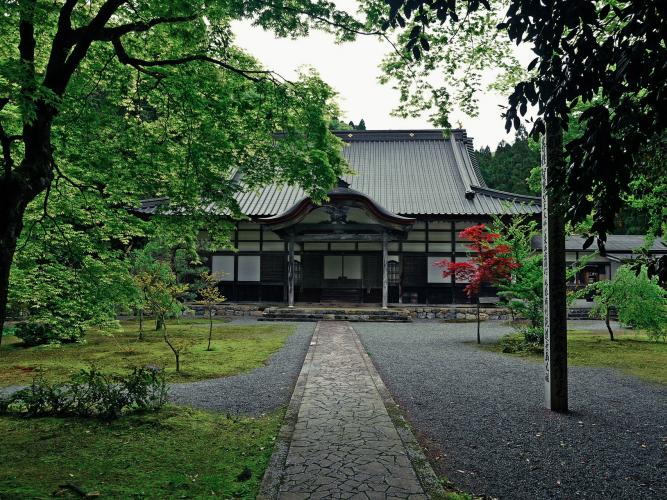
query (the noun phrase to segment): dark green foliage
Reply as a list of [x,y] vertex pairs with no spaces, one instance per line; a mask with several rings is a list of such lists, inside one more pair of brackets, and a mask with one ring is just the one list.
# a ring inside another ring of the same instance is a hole
[[491,188],[514,193],[536,195],[540,193],[532,189],[527,182],[531,169],[539,165],[540,159],[539,151],[531,148],[528,137],[524,134],[517,134],[515,141],[511,144],[502,141],[498,144],[495,154],[491,152],[489,147],[482,148],[477,153],[479,163],[484,179]]
[[[545,133],[545,122],[558,123],[564,130],[568,129],[573,111],[583,103],[589,107],[577,117],[582,133],[565,143],[566,165],[551,177],[551,187],[566,198],[566,220],[575,226],[593,214],[591,232],[604,241],[606,233],[613,230],[615,217],[638,180],[650,178],[649,185],[664,178],[664,171],[647,168],[643,158],[646,147],[659,141],[667,126],[667,93],[663,90],[667,76],[667,47],[664,42],[664,28],[667,23],[667,10],[661,1],[642,2],[627,0],[601,2],[596,0],[512,0],[506,4],[477,0],[390,0],[385,28],[391,26],[398,31],[403,63],[397,60],[390,74],[405,75],[406,102],[412,97],[429,75],[450,68],[439,61],[460,57],[461,47],[449,38],[435,38],[444,25],[464,32],[472,30],[469,20],[487,12],[493,17],[501,5],[504,17],[497,30],[513,43],[530,46],[536,58],[516,77],[505,114],[507,129],[519,129],[528,118],[529,107],[538,113],[532,132],[536,134]],[[432,63],[416,77],[406,69],[411,52],[416,60],[428,58]],[[451,103],[448,99],[436,100],[445,123]],[[475,45],[478,52],[492,52],[494,45]],[[445,71],[446,78],[456,79],[456,72]],[[470,88],[480,87],[473,81]]]
[[519,333],[523,334],[525,342],[535,344],[544,345],[544,331],[542,327],[526,327],[528,328],[521,329]]
[[595,305],[591,312],[591,316],[604,319],[612,341],[614,338],[610,322],[610,312],[612,308],[616,311],[620,322],[631,327],[646,330],[648,336],[654,340],[667,339],[667,292],[658,284],[656,276],[649,279],[646,268],[640,268],[638,272],[625,265],[619,268],[612,280],[605,280],[593,283],[580,293],[580,295],[593,294]]
[[[342,39],[351,39],[347,31],[334,29],[331,19],[358,26],[353,19],[330,4],[287,10],[263,3],[199,4],[188,2],[52,2],[48,0],[4,1],[0,25],[0,136],[2,147],[0,183],[0,331],[4,323],[8,298],[12,310],[33,315],[46,307],[53,316],[64,310],[78,310],[84,322],[93,323],[113,318],[119,309],[131,307],[135,298],[125,253],[150,237],[170,240],[170,248],[192,247],[201,228],[206,228],[214,245],[229,243],[230,225],[220,215],[240,216],[235,194],[271,183],[297,185],[320,200],[347,168],[340,154],[342,143],[328,132],[329,118],[335,114],[334,93],[312,70],[286,82],[233,44],[232,20],[249,19],[281,36],[304,36],[310,28],[326,26]],[[149,196],[167,200],[179,210],[178,223],[155,216],[148,222],[127,210]]]
[[541,327],[526,327],[519,330],[517,333],[506,335],[499,342],[502,352],[507,353],[542,353],[544,345],[544,333]]
[[36,378],[29,387],[13,394],[4,400],[0,400],[0,413],[20,415],[28,417],[61,416],[92,417],[107,421],[113,420],[128,412],[137,411],[152,411],[160,409],[167,401],[168,393],[164,375],[160,370],[152,368],[135,368],[129,376],[105,375],[93,367],[75,374],[67,384],[51,384],[41,377]]
[[84,334],[84,330],[83,325],[79,322],[73,321],[67,322],[65,318],[58,319],[51,317],[45,317],[43,318],[33,318],[16,324],[14,330],[14,335],[22,340],[25,345],[32,346],[55,343],[66,343],[75,342],[81,339]]
[[329,124],[329,129],[333,131],[348,130],[366,130],[365,119],[364,121],[363,117],[357,125],[351,120],[347,123],[342,121],[337,117],[335,116],[330,119]]

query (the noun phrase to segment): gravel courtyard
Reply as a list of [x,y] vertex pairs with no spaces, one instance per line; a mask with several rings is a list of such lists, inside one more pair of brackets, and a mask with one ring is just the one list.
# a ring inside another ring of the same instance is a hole
[[315,323],[296,323],[296,330],[287,340],[284,346],[269,359],[267,365],[246,373],[232,376],[195,382],[170,385],[170,399],[175,403],[210,410],[256,416],[273,410],[289,402],[297,378],[299,374],[315,327]]
[[[506,499],[581,498],[667,498],[667,388],[650,384],[608,369],[570,367],[570,414],[563,416],[546,411],[543,407],[542,364],[482,350],[470,343],[475,337],[475,324],[416,323],[410,324],[374,324],[354,323],[354,327],[385,383],[401,406],[407,411],[415,427],[442,451],[441,472],[458,486],[473,493]],[[483,323],[482,340],[488,342],[511,330],[499,324]]]

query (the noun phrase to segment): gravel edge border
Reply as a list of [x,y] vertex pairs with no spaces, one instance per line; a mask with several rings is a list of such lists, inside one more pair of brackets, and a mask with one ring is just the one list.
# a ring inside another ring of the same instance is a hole
[[432,499],[438,499],[445,498],[445,492],[439,479],[425,455],[412,430],[410,423],[403,417],[403,413],[384,383],[360,339],[358,332],[350,325],[354,333],[354,339],[374,383],[379,393],[392,422],[393,423],[406,450],[411,463],[419,481],[428,497]]
[[293,433],[298,419],[299,410],[305,389],[320,330],[320,323],[318,322],[311,338],[308,351],[306,355],[289,403],[268,465],[264,474],[257,500],[271,500],[277,498]]

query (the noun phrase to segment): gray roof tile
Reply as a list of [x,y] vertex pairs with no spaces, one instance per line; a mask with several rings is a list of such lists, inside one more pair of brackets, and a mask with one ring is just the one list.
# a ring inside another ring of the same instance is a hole
[[[335,133],[347,143],[342,153],[356,174],[344,176],[351,188],[368,195],[385,208],[395,213],[405,215],[477,215],[511,213],[516,214],[532,214],[540,212],[539,201],[535,198],[496,191],[488,188],[482,178],[472,145],[472,141],[463,130],[452,130],[451,139],[445,138],[441,130],[425,130],[421,131],[347,131]],[[258,192],[240,194],[238,199],[243,212],[251,216],[267,216],[283,213],[306,194],[299,188],[288,186],[268,186]],[[471,200],[466,197],[466,191],[475,191]]]

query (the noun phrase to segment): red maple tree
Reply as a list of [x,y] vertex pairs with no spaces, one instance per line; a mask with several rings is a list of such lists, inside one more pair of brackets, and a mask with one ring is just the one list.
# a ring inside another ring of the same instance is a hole
[[458,234],[459,238],[468,241],[467,248],[471,250],[470,260],[463,262],[453,262],[446,259],[433,264],[443,268],[443,277],[454,276],[456,280],[469,282],[464,291],[469,298],[477,298],[477,342],[480,343],[480,314],[479,295],[483,285],[494,285],[502,280],[510,278],[512,270],[518,268],[519,264],[511,255],[511,250],[508,245],[496,243],[501,234],[491,232],[483,223],[465,229]]

